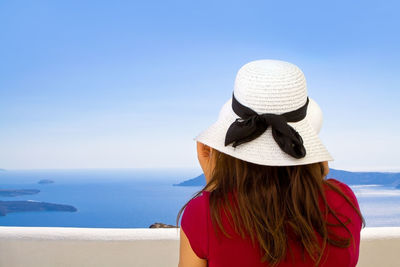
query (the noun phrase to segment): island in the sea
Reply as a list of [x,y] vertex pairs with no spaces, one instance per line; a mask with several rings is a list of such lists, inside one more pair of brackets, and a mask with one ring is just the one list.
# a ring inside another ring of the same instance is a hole
[[39,181],[38,180],[38,184],[49,184],[54,183],[54,181],[49,179],[43,179]]
[[42,202],[29,200],[27,201],[0,201],[0,216],[4,216],[8,213],[15,212],[38,211],[57,211],[76,212],[77,210],[76,208],[70,205],[56,204],[52,203]]
[[37,189],[0,189],[0,196],[5,197],[13,197],[23,195],[30,195],[37,194],[41,191]]
[[[334,169],[330,168],[330,171],[326,178],[334,178],[343,182],[349,185],[365,185],[370,184],[390,186],[400,189],[400,172],[353,172],[341,170]],[[203,173],[195,178],[189,179],[177,184],[172,184],[175,186],[205,186],[206,181]]]
[[162,223],[158,222],[155,223],[149,226],[149,228],[176,228],[176,226]]
[[0,172],[5,172],[6,170],[5,169],[1,169],[0,167]]

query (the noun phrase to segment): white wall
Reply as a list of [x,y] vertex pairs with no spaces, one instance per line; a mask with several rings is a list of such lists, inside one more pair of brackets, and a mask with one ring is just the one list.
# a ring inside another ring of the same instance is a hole
[[[68,266],[79,267],[104,267],[108,266],[117,267],[129,266],[146,267],[162,267],[177,266],[179,254],[179,229],[135,229],[81,228],[37,227],[0,227],[0,267],[64,267]],[[365,267],[400,267],[400,227],[395,228],[366,228],[362,230],[362,239],[360,257],[358,266]]]

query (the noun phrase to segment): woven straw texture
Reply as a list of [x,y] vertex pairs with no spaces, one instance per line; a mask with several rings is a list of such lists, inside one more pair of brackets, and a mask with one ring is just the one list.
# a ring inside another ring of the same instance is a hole
[[[322,122],[321,111],[315,101],[312,101],[312,108],[308,107],[307,116],[299,122],[289,123],[302,137],[306,151],[306,156],[300,159],[296,159],[282,151],[275,141],[270,127],[260,136],[253,140],[235,147],[224,145],[225,137],[228,128],[238,117],[233,111],[231,105],[232,98],[223,105],[216,122],[193,139],[236,158],[261,165],[276,166],[285,166],[300,165],[334,160],[317,135]],[[304,105],[307,99],[307,92],[306,81],[303,72],[295,65],[288,62],[276,60],[256,60],[248,63],[241,67],[236,76],[234,87],[234,93],[237,100],[242,104],[254,110],[259,114],[266,113],[282,114],[299,108]]]

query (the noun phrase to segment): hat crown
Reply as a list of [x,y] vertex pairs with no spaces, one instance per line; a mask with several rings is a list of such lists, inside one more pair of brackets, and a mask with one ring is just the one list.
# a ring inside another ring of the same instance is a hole
[[307,100],[307,90],[306,81],[303,73],[300,68],[293,64],[288,62],[277,60],[266,60],[260,60],[252,61],[242,66],[237,73],[234,85],[234,94],[236,99],[242,104],[252,109],[258,113],[269,113],[280,114],[297,109],[304,105]]

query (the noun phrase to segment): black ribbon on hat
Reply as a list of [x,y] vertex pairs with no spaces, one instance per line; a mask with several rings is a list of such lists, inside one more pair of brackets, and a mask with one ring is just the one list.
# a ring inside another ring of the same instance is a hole
[[233,142],[232,146],[235,147],[246,142],[253,140],[258,137],[267,130],[267,128],[271,125],[273,138],[282,150],[297,159],[305,157],[306,153],[302,138],[298,132],[294,128],[287,124],[289,122],[297,122],[305,118],[309,101],[308,96],[306,102],[303,106],[296,110],[278,115],[269,113],[259,114],[253,110],[239,103],[233,93],[232,98],[232,110],[241,118],[237,118],[230,126],[227,131],[225,139],[225,147]]

